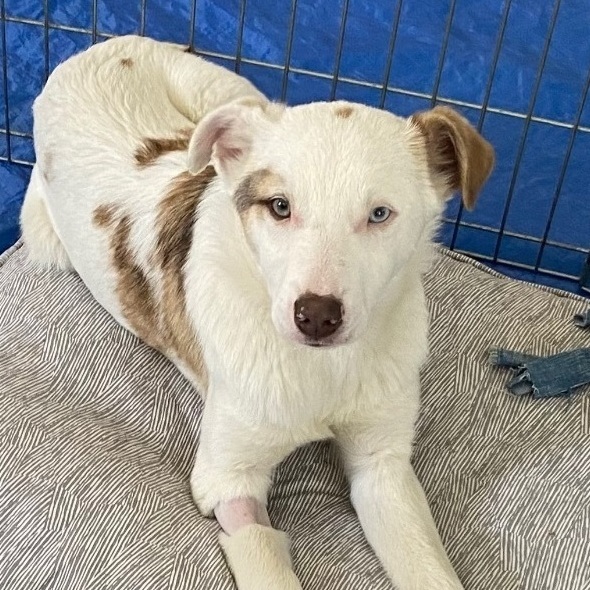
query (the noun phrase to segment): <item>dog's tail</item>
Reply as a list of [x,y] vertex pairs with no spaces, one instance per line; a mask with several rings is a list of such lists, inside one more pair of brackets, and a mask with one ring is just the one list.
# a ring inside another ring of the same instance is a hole
[[45,197],[45,187],[37,164],[33,169],[21,212],[20,221],[23,240],[27,248],[29,259],[42,267],[51,267],[66,270],[73,269],[69,257],[61,241],[56,232],[49,212],[47,208]]

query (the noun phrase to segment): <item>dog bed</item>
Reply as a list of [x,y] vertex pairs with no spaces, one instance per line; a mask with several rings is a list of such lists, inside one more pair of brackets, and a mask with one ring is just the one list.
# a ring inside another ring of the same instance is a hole
[[[0,258],[0,587],[9,590],[196,590],[229,590],[235,587],[217,541],[217,522],[201,517],[192,502],[188,482],[199,429],[202,406],[198,396],[170,363],[117,325],[93,299],[75,274],[38,270],[27,264],[25,247],[18,244]],[[506,394],[507,372],[487,364],[487,350],[496,345],[538,354],[549,354],[589,345],[589,333],[573,326],[572,316],[586,306],[581,298],[505,279],[464,257],[442,252],[426,280],[432,322],[430,362],[423,372],[423,409],[419,420],[414,463],[451,559],[467,590],[587,590],[590,586],[590,392],[587,387],[571,398],[538,400]],[[305,590],[391,589],[364,537],[347,496],[347,484],[332,444],[324,441],[299,449],[277,469],[268,508],[274,525],[290,534],[295,569]]]

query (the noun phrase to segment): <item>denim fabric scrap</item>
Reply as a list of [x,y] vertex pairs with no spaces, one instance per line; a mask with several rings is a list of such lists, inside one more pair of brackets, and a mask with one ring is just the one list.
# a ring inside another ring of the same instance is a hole
[[590,327],[590,307],[586,312],[577,314],[574,317],[574,324],[581,328],[586,328]]
[[539,357],[505,349],[491,349],[489,359],[492,365],[509,367],[517,370],[513,378],[508,381],[507,387],[512,394],[520,396],[530,394],[535,398],[542,398],[558,396],[568,396],[577,388],[590,383],[590,348],[583,348],[546,357]]

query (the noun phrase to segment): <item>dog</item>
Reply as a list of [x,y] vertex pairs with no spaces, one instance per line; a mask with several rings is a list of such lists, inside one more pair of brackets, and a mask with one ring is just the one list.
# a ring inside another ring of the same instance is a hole
[[367,539],[398,590],[458,590],[463,587],[446,555],[422,489],[410,463],[420,393],[419,372],[428,354],[428,317],[422,279],[433,253],[433,240],[446,200],[459,190],[466,206],[472,207],[494,164],[494,150],[460,114],[442,106],[404,118],[367,106],[339,101],[289,107],[271,102],[244,78],[199,58],[177,46],[132,36],[100,43],[57,66],[34,105],[34,140],[37,157],[21,214],[22,233],[32,261],[77,272],[97,301],[123,326],[170,359],[204,397],[204,409],[199,444],[190,483],[194,501],[203,515],[216,517],[222,529],[220,541],[239,590],[291,590],[302,588],[291,565],[287,535],[272,528],[265,506],[273,468],[296,447],[321,439],[335,439],[350,483],[351,499]]

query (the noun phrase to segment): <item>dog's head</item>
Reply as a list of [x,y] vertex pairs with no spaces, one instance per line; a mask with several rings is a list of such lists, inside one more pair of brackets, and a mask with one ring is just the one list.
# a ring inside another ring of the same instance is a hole
[[290,108],[254,100],[246,100],[226,105],[207,115],[196,129],[189,146],[189,169],[196,173],[211,161],[233,199],[250,245],[268,289],[272,318],[278,332],[294,341],[314,346],[343,344],[358,337],[367,329],[372,312],[385,298],[392,283],[417,250],[430,240],[446,199],[459,190],[467,207],[472,206],[494,163],[493,149],[460,115],[444,106],[404,119],[381,110],[343,102],[311,104]]

